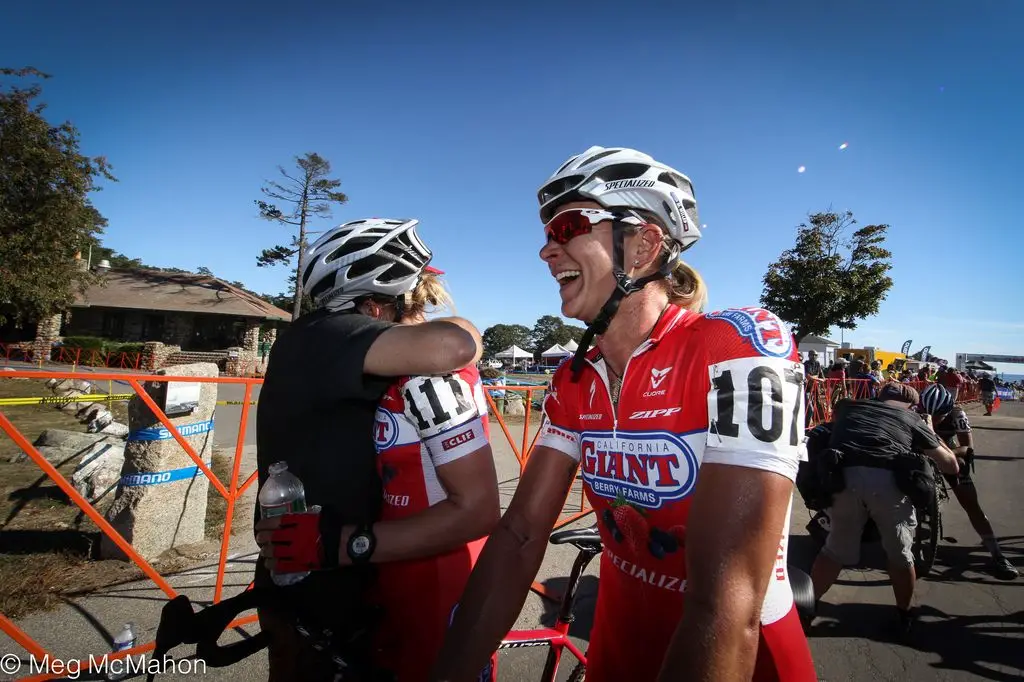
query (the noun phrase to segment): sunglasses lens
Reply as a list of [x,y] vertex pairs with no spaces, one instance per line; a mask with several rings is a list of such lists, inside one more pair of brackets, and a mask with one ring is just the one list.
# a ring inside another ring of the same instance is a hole
[[578,211],[565,211],[555,216],[545,227],[545,232],[548,238],[563,246],[577,236],[589,234],[593,228],[590,219]]

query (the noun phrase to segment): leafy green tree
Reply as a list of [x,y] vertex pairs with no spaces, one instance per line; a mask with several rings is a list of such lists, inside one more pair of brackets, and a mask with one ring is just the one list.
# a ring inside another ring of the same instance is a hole
[[857,223],[851,212],[837,213],[830,211],[809,215],[809,224],[799,225],[795,247],[784,252],[769,268],[763,279],[762,306],[778,315],[789,324],[798,340],[809,334],[827,335],[831,327],[855,329],[859,320],[875,315],[893,283],[888,274],[892,267],[890,261],[892,253],[884,248],[888,224],[870,225],[855,229],[847,240],[846,234]]
[[20,79],[46,80],[51,76],[30,67],[18,69],[0,68],[0,324],[10,317],[18,321],[41,319],[66,309],[73,300],[75,291],[82,290],[93,279],[91,274],[78,268],[73,257],[103,230],[107,222],[89,200],[90,193],[100,190],[96,183],[101,179],[115,180],[105,158],[84,156],[80,151],[78,130],[69,122],[51,124],[44,116],[45,105],[37,101],[43,91],[37,81],[23,88],[11,83]]
[[486,329],[482,336],[485,358],[492,358],[498,353],[514,345],[526,350],[530,344],[530,329],[523,325],[513,324],[497,324]]
[[545,315],[538,319],[530,333],[530,342],[537,357],[549,348],[556,344],[564,344],[572,340],[579,341],[585,330],[581,327],[565,324],[561,318],[551,315]]
[[[343,192],[337,191],[341,184],[340,180],[329,178],[331,167],[329,161],[315,153],[310,152],[294,159],[297,169],[290,174],[284,167],[278,166],[283,181],[268,181],[260,190],[269,199],[282,203],[283,208],[263,200],[254,200],[262,218],[298,229],[289,245],[277,245],[269,249],[264,249],[257,259],[257,265],[261,267],[283,264],[291,265],[292,258],[297,256],[296,273],[302,273],[309,221],[315,217],[330,218],[332,204],[342,205],[349,200]],[[302,313],[303,292],[300,281],[294,281],[292,285],[294,292],[292,304],[293,320]]]

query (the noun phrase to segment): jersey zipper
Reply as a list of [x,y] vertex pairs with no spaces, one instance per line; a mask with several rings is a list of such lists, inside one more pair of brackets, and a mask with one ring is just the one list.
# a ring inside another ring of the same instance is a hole
[[[602,380],[611,408],[613,419],[613,439],[617,440],[618,416],[618,403],[612,397],[607,371],[603,371],[591,362],[591,365]],[[649,346],[649,340],[640,345],[627,360],[620,378],[620,384],[619,393],[620,403],[623,394],[623,390],[626,384],[626,378],[631,360],[646,351]],[[607,368],[607,361],[605,365]]]

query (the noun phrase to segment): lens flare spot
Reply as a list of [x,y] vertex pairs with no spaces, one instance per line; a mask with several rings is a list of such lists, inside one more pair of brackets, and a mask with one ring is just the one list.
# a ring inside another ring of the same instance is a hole
[[848,143],[844,142],[837,148],[840,150],[844,150],[848,148]]
[[799,173],[803,173],[806,171],[806,167],[802,165],[798,167],[797,172]]

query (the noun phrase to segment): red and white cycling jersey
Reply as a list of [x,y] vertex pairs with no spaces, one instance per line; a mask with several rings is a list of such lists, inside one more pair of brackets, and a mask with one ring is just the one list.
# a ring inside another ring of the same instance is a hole
[[[791,333],[776,315],[755,307],[700,314],[669,306],[648,338],[634,353],[625,367],[617,410],[610,400],[606,366],[597,349],[592,350],[578,382],[572,382],[568,365],[558,369],[545,402],[545,420],[538,443],[562,452],[580,462],[585,491],[595,511],[605,549],[602,555],[598,596],[588,655],[587,682],[656,680],[666,649],[682,615],[686,574],[683,544],[689,506],[702,462],[762,469],[794,480],[804,448],[803,368]],[[798,618],[787,574],[788,515],[779,529],[779,550],[761,612],[762,629],[755,681],[810,682],[817,679],[805,636]]]
[[[373,433],[378,453],[378,467],[385,491],[381,521],[402,519],[420,513],[448,497],[436,470],[489,444],[487,405],[477,369],[468,367],[453,375],[425,376],[401,379],[387,391],[377,410]],[[432,663],[439,650],[453,611],[486,538],[482,538],[445,554],[421,559],[379,564],[378,601],[384,609],[384,621],[378,630],[379,663],[396,673],[398,682],[426,680]]]

